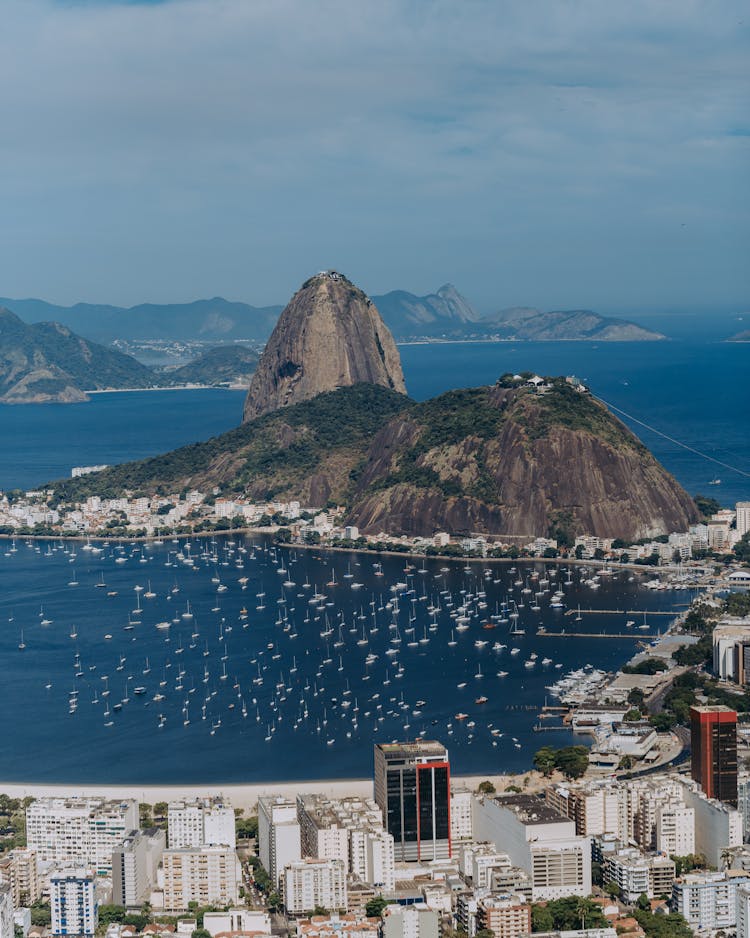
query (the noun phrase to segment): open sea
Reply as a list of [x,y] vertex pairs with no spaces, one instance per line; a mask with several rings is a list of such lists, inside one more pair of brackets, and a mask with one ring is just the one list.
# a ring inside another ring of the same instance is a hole
[[[647,638],[670,621],[654,613],[679,609],[690,597],[686,592],[646,591],[625,573],[587,585],[576,568],[570,576],[539,564],[520,566],[434,562],[406,571],[404,558],[384,558],[378,568],[372,555],[272,550],[260,542],[220,539],[184,543],[86,550],[83,544],[0,542],[0,708],[11,715],[0,738],[0,773],[5,781],[176,783],[358,777],[370,775],[373,741],[426,734],[445,741],[456,773],[524,770],[538,746],[572,741],[567,730],[534,732],[549,684],[574,667],[616,669],[635,649],[635,637]],[[651,344],[525,343],[418,345],[400,347],[409,392],[419,400],[451,388],[492,382],[505,371],[579,375],[599,397],[649,426],[623,418],[688,492],[713,495],[726,506],[750,497],[750,384],[747,380],[750,347],[702,338]],[[72,466],[141,458],[222,432],[240,422],[243,392],[200,390],[101,394],[85,404],[0,407],[0,488],[31,488],[68,474]],[[608,632],[627,638],[577,638],[570,634]],[[556,589],[563,590],[562,607],[549,604]],[[537,635],[539,624],[556,633],[565,637]]]

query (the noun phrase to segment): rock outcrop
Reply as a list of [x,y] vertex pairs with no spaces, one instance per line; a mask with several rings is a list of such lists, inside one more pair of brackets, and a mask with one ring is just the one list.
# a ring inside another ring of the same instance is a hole
[[394,390],[363,383],[333,391],[259,417],[226,434],[143,462],[123,465],[55,486],[62,498],[77,498],[106,491],[223,487],[257,500],[297,500],[306,505],[325,505],[330,499],[347,508],[347,520],[365,532],[431,537],[438,529],[457,535],[551,536],[568,544],[579,533],[630,541],[686,529],[699,518],[694,502],[654,458],[640,441],[598,401],[569,385],[564,378],[552,379],[544,393],[512,378],[495,386],[457,390],[418,404]]
[[378,385],[406,394],[406,389],[398,351],[391,335],[371,300],[344,276],[329,270],[310,278],[295,295],[282,313],[261,357],[250,385],[244,408],[243,423],[280,408],[310,399],[323,392],[360,383]]

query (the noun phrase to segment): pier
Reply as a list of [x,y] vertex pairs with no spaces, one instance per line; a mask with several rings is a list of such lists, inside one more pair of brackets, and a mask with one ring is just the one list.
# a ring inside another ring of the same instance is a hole
[[606,639],[627,639],[647,643],[646,640],[661,637],[657,634],[653,633],[647,633],[634,634],[633,632],[623,633],[594,633],[562,631],[558,632],[553,632],[545,630],[539,630],[535,633],[537,637],[566,637],[583,638]]
[[590,609],[568,608],[563,615],[567,616],[578,615],[606,615],[655,616],[667,616],[674,617],[680,614],[675,611],[653,610],[655,611],[633,609],[635,610],[603,609]]

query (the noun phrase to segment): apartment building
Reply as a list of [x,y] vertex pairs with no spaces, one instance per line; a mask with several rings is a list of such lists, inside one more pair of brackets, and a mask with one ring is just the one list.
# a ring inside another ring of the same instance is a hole
[[234,850],[225,846],[204,846],[167,849],[162,856],[164,883],[164,906],[167,911],[185,911],[191,902],[196,902],[201,906],[212,904],[224,906],[235,904],[238,900],[238,882],[240,878],[239,864]]
[[98,905],[96,895],[96,876],[94,870],[73,867],[57,869],[50,876],[50,904],[51,918],[50,933],[55,936],[94,936],[98,921]]
[[288,915],[296,916],[312,912],[317,906],[332,911],[347,909],[347,883],[344,863],[339,859],[329,859],[305,858],[287,864],[283,872],[283,891],[284,905]]

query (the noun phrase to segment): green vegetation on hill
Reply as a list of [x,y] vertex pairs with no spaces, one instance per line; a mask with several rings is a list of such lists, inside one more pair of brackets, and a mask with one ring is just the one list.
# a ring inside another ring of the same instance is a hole
[[27,325],[10,311],[0,308],[0,401],[20,403],[30,400],[52,400],[61,395],[67,395],[66,399],[73,399],[70,392],[78,391],[78,399],[82,399],[81,392],[92,389],[115,388],[152,387],[159,383],[151,369],[131,357],[113,349],[85,340],[60,324],[47,322]]
[[188,384],[215,385],[231,383],[240,378],[244,378],[254,371],[258,361],[258,354],[244,345],[234,344],[219,346],[208,350],[195,359],[179,367],[161,373],[160,378],[161,382],[177,385]]
[[100,473],[62,481],[55,486],[57,500],[76,500],[96,494],[112,498],[124,491],[171,491],[202,474],[210,473],[213,466],[226,457],[232,460],[232,475],[222,480],[231,491],[240,491],[252,483],[262,483],[269,493],[281,484],[301,484],[308,474],[314,471],[325,455],[336,450],[353,449],[360,453],[387,419],[413,404],[404,395],[373,385],[362,384],[322,394],[310,400],[264,416],[204,442],[189,445],[157,457],[112,467]]

